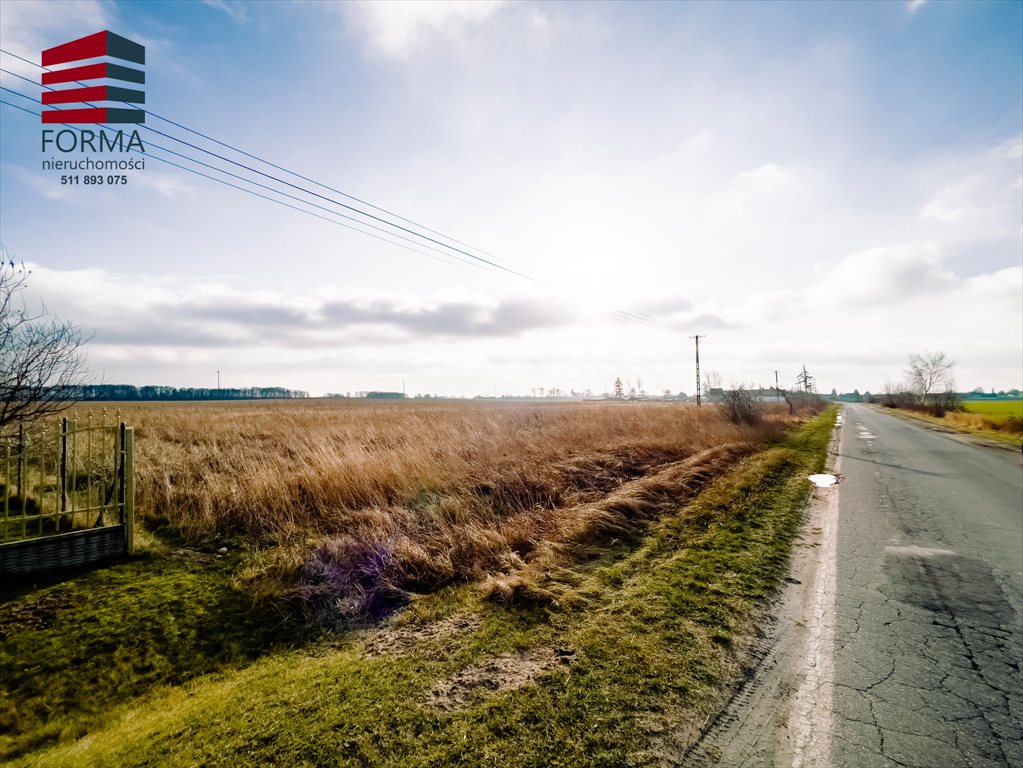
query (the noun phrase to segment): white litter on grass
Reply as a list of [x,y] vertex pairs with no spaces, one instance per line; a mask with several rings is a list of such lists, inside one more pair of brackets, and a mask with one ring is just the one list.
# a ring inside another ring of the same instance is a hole
[[830,487],[836,484],[838,480],[836,476],[832,474],[816,474],[808,476],[808,478],[815,486],[823,488],[826,487]]

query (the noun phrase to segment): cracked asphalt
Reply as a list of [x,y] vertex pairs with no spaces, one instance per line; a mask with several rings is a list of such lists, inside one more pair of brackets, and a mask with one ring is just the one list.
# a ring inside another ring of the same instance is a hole
[[1019,453],[980,447],[949,435],[931,431],[873,408],[855,405],[844,408],[844,426],[839,447],[841,473],[837,543],[831,755],[832,768],[967,768],[1023,767],[1023,684],[1019,670],[1023,654],[1023,471]]

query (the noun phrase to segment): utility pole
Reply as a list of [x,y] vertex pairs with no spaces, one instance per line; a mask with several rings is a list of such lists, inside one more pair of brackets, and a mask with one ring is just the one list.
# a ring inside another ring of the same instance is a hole
[[217,373],[217,387],[218,391],[219,391],[221,387],[220,378],[220,371],[218,368]]
[[695,351],[696,373],[696,391],[697,407],[701,406],[701,386],[700,371],[699,348],[699,344],[700,338],[706,338],[706,336],[702,336],[698,334],[689,338],[695,338]]
[[776,391],[776,400],[781,400],[780,393],[779,383],[778,376],[778,370],[774,370],[776,385],[775,387]]

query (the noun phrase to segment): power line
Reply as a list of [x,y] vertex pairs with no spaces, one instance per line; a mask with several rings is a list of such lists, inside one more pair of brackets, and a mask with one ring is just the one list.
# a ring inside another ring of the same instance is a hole
[[[150,142],[149,146],[242,181],[328,212],[332,215],[338,216],[366,227],[414,244],[421,247],[460,261],[466,261],[463,257],[436,248],[413,239],[343,213],[337,212],[323,206],[269,186],[224,169],[209,164],[190,156],[175,151],[161,145]],[[38,104],[44,103],[40,100],[19,92],[0,86],[1,88]],[[18,78],[34,85],[38,84],[28,78],[0,67],[0,71]],[[82,102],[90,106],[94,106],[89,102]],[[50,105],[60,110],[56,105]]]
[[[330,209],[323,206],[260,183],[217,167],[154,143],[150,142],[148,146],[152,147],[226,175],[240,180],[244,182],[327,212],[333,216],[337,216],[353,222],[362,227],[366,227],[414,244],[418,246],[437,253],[447,258],[442,262],[458,266],[453,262],[446,259],[454,259],[467,265],[479,269],[475,265],[453,254],[415,241],[410,238],[397,234],[347,215]],[[227,184],[227,185],[276,202],[280,202],[238,186],[171,162],[147,151],[140,152],[159,161],[168,163],[184,170],[192,172],[204,177]],[[343,224],[337,221],[333,222],[358,232],[395,245],[400,245],[392,240],[387,239],[350,225]],[[42,101],[0,85],[0,90],[4,90],[36,103],[42,104]],[[402,246],[414,252],[436,259],[436,258],[420,250]],[[22,109],[37,116],[37,112]],[[0,67],[0,71],[13,74],[4,69]],[[481,271],[477,274],[486,274]],[[84,129],[76,129],[80,132]],[[334,220],[324,219],[330,221]]]
[[[279,170],[355,201],[431,233],[500,261],[508,261],[487,251],[464,242],[360,198],[279,165],[194,129],[147,109],[142,109],[145,113],[188,132]],[[43,66],[0,47],[0,52],[8,55],[30,65],[49,72],[55,71],[51,68]],[[79,85],[86,85],[80,81],[73,81]]]
[[[366,212],[254,168],[198,146],[143,124],[143,128],[197,150],[298,190],[322,199],[402,231],[486,264],[495,269],[505,271],[517,277],[547,288],[558,291],[556,287],[544,281],[439,241]],[[226,143],[213,138],[145,109],[145,112],[169,123],[273,167],[357,201],[452,241],[486,254],[501,261],[509,262],[480,249],[469,246],[454,238],[443,234],[329,186],[304,176]],[[613,314],[623,318],[674,331],[685,332],[682,328],[638,312],[614,308],[609,310]],[[271,188],[253,181],[158,145],[153,145],[157,148],[254,185],[267,189]],[[330,210],[332,215],[337,215],[404,240],[409,239],[370,224]],[[44,67],[0,47],[0,52],[4,53],[40,69],[53,72],[52,68]],[[19,78],[33,85],[44,87],[50,90],[58,90],[48,86],[44,86],[16,73],[0,68],[0,70]],[[324,210],[329,210],[309,201],[300,199],[279,190],[273,189],[276,194],[280,194]],[[415,241],[421,247],[437,250]]]
[[[486,264],[494,268],[505,271],[532,282],[543,284],[543,282],[510,268],[457,247],[453,246],[404,226],[367,212],[353,206],[262,171],[207,149],[141,123],[139,127],[221,160],[310,195],[319,198],[368,218],[463,255]],[[50,86],[37,83],[23,76],[2,68],[3,72],[52,91],[58,90]]]
[[[327,217],[226,181],[149,153],[136,150],[131,150],[155,160],[268,201],[360,233],[381,241],[446,264],[477,274],[483,274],[473,265],[468,266],[448,260],[406,245]],[[0,99],[0,103],[39,117],[40,113]],[[11,92],[30,100],[34,99],[0,85],[0,90]],[[70,126],[81,133],[85,129]],[[330,212],[334,215],[342,215],[335,212]]]
[[[178,142],[301,191],[323,199],[418,237],[428,240],[448,249],[465,255],[501,271],[542,286],[557,291],[555,286],[517,271],[493,263],[430,238],[425,238],[420,234],[331,199],[324,196],[239,163],[185,141],[143,125],[147,129]],[[275,193],[328,212],[333,216],[340,216],[363,226],[384,232],[389,236],[412,242],[422,248],[427,248],[448,257],[464,261],[457,255],[436,249],[418,242],[339,212],[330,210],[316,203],[303,199],[236,174],[159,145],[150,144],[154,147],[197,164]],[[212,176],[178,164],[144,151],[147,156],[181,169],[285,206],[356,231],[425,256],[457,266],[451,262],[439,259],[415,248],[411,248],[371,233],[272,198]],[[686,332],[682,328],[640,313],[611,307],[608,312],[620,318],[678,332]],[[41,105],[42,101],[0,85],[0,88]],[[30,79],[0,67],[3,71],[33,85],[41,85]],[[39,117],[38,113],[7,102],[3,103]]]

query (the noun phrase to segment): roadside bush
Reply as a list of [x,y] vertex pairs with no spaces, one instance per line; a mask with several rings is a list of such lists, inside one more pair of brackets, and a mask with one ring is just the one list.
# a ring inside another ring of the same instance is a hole
[[881,398],[881,403],[884,407],[893,408],[902,408],[912,410],[918,403],[917,399],[912,393],[894,388],[890,385],[887,385],[884,393]]
[[953,391],[947,391],[934,396],[928,406],[928,412],[933,416],[941,418],[948,412],[956,412],[964,410],[959,394]]
[[827,405],[823,398],[815,392],[787,391],[782,390],[782,395],[785,401],[788,406],[790,415],[814,415],[822,411]]
[[389,542],[337,537],[323,542],[312,551],[300,568],[294,595],[323,625],[331,625],[362,615],[380,618],[407,601],[407,594],[398,585],[400,569]]
[[948,413],[962,412],[964,408],[960,395],[952,390],[931,396],[926,401],[921,402],[914,396],[908,393],[900,393],[886,394],[882,403],[885,407],[901,409],[942,418]]
[[743,385],[723,392],[720,407],[727,420],[733,424],[753,426],[761,421],[763,408],[762,404],[752,391],[748,389]]

